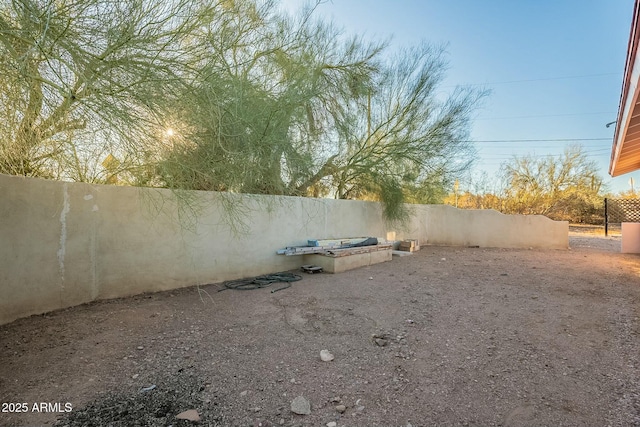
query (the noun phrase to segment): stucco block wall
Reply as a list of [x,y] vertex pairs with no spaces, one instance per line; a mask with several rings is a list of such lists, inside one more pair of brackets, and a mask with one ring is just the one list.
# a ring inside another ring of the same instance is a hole
[[640,253],[640,223],[623,222],[621,225],[621,253],[631,253],[636,254]]
[[419,236],[421,244],[513,248],[535,248],[568,249],[568,221],[554,221],[544,216],[536,215],[506,215],[493,210],[463,210],[447,205],[418,205],[412,207],[414,212],[411,223],[412,235]]
[[[308,239],[366,236],[384,237],[394,233],[397,239],[419,238],[422,244],[467,245],[508,247],[568,248],[568,223],[555,222],[543,217],[506,216],[492,211],[463,211],[447,206],[411,206],[414,215],[405,229],[395,228],[383,222],[380,205],[373,202],[267,196],[231,196],[208,192],[188,192],[183,194],[197,210],[197,216],[183,213],[172,192],[165,190],[56,182],[30,178],[0,175],[0,325],[22,317],[96,300],[216,282],[297,268],[302,264],[302,257],[277,255],[275,250],[288,246],[305,244]],[[223,205],[231,199],[245,225],[235,234],[226,222]]]

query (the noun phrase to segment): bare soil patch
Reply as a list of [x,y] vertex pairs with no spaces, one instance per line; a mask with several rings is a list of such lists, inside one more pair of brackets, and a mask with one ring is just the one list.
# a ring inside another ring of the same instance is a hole
[[[268,426],[323,426],[333,421],[338,426],[502,425],[622,426],[640,425],[640,256],[619,254],[620,238],[571,233],[571,250],[559,251],[440,247],[426,247],[412,256],[340,274],[308,274],[289,288],[272,294],[269,289],[218,292],[220,284],[95,303],[19,320],[0,327],[0,403],[27,403],[27,412],[0,412],[1,426],[53,425],[66,426],[182,426],[191,425]],[[310,415],[293,414],[289,405],[299,395],[311,402]],[[177,413],[195,408],[203,419],[198,423],[174,418]],[[49,403],[48,409],[63,409],[70,402],[71,412],[33,412],[33,403]],[[322,349],[328,349],[336,358],[326,363],[319,358]]]
[[[579,236],[583,235],[600,236],[605,236],[605,229],[604,225],[580,224],[569,224],[569,230],[570,236]],[[621,224],[608,224],[607,235],[613,237],[621,237]]]

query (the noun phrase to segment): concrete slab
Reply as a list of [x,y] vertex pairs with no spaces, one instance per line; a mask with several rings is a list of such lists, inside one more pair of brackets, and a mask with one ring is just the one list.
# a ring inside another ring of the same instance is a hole
[[410,256],[414,254],[413,252],[402,251],[398,250],[393,250],[392,252],[392,256],[402,257],[406,256]]

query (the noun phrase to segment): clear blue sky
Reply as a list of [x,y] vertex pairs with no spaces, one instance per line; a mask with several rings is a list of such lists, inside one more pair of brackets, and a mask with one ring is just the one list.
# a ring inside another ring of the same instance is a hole
[[[478,152],[474,173],[487,172],[490,179],[496,175],[500,164],[516,155],[558,155],[569,143],[544,140],[568,139],[582,144],[589,157],[597,162],[601,175],[611,191],[617,192],[629,189],[630,176],[640,183],[640,171],[613,179],[607,174],[615,126],[606,129],[605,124],[616,120],[633,8],[633,0],[329,0],[317,7],[316,14],[332,20],[348,34],[357,33],[377,40],[392,38],[391,48],[414,45],[423,40],[437,44],[447,43],[450,67],[442,89],[449,90],[456,85],[480,85],[492,91],[475,117],[471,133]],[[282,6],[292,12],[305,4],[305,0],[282,0]],[[511,142],[511,140],[539,140],[534,142]]]

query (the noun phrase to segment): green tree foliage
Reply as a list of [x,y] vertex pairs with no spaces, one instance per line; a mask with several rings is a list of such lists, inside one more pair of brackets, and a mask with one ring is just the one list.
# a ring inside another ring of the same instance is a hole
[[153,145],[167,99],[180,90],[197,55],[198,46],[190,39],[207,16],[203,9],[186,0],[159,2],[143,0],[104,1],[100,0],[6,0],[0,6],[0,173],[89,181],[97,180],[108,171],[100,170],[98,159],[105,159],[110,152],[120,161],[110,163],[114,169],[128,164],[131,157],[140,162],[145,145]]
[[567,220],[573,222],[602,223],[603,202],[605,187],[597,171],[597,165],[590,160],[580,145],[574,145],[567,148],[561,156],[532,156],[514,157],[511,161],[503,163],[501,180],[491,183],[486,173],[467,178],[463,190],[451,193],[445,197],[444,203],[464,209],[493,209],[508,214],[536,214],[545,215],[556,220]]
[[212,22],[208,42],[209,56],[202,70],[203,77],[181,106],[181,119],[193,132],[185,136],[188,143],[173,150],[158,169],[163,182],[170,187],[240,192],[383,200],[387,217],[401,218],[403,201],[426,202],[440,198],[451,175],[469,166],[473,151],[467,140],[470,115],[485,92],[460,88],[443,101],[435,94],[446,68],[443,49],[427,45],[404,50],[393,57],[382,57],[386,45],[367,43],[357,37],[346,39],[333,26],[313,19],[309,10],[298,19],[292,19],[277,13],[269,2],[258,9],[253,3],[236,2],[227,6],[231,12],[226,20]]
[[638,184],[633,176],[628,179],[628,183],[630,187],[628,190],[622,191],[615,195],[613,194],[606,194],[605,197],[612,198],[631,199],[635,199],[640,198],[640,193],[637,189]]
[[597,174],[597,165],[589,159],[580,146],[576,145],[566,149],[562,156],[556,158],[552,156],[541,157],[527,156],[514,158],[512,162],[503,165],[505,185],[503,213],[540,214],[558,220],[570,220],[576,222],[589,222],[592,217],[598,215],[602,207],[602,199],[601,192],[603,188],[602,178]]
[[479,173],[471,170],[461,176],[453,187],[453,192],[445,195],[443,203],[463,209],[491,209],[503,212],[505,203],[503,195],[503,183],[489,177],[488,173],[485,170]]
[[474,155],[468,140],[469,119],[485,92],[459,88],[446,97],[439,89],[447,66],[444,49],[425,44],[390,55],[385,43],[370,43],[359,37],[347,37],[331,24],[314,18],[314,5],[294,17],[280,12],[275,1],[229,0],[195,2],[186,0],[155,1],[151,0],[10,0],[0,5],[0,115],[0,173],[100,182],[124,181],[137,185],[247,193],[275,194],[382,200],[388,218],[401,218],[404,201],[422,202],[440,199],[453,175],[468,167]]

